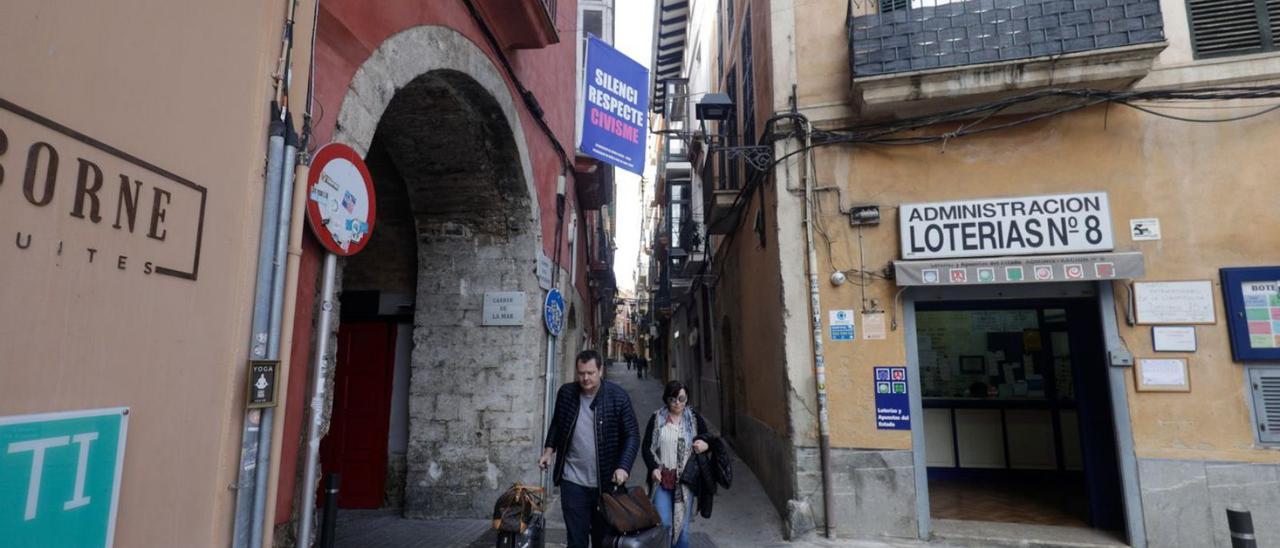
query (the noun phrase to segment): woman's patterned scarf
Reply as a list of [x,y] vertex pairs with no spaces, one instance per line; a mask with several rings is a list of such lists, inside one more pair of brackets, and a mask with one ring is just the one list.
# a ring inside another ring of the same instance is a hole
[[[681,415],[681,436],[677,445],[677,477],[681,476],[692,451],[692,445],[695,435],[695,425],[692,409],[687,406]],[[692,493],[688,486],[681,482],[677,481],[677,488],[673,494],[674,507],[672,513],[672,544],[676,540],[687,525],[685,519],[688,504],[692,502]],[[653,415],[658,432],[653,436],[648,449],[657,461],[661,462],[660,443],[661,429],[667,422],[670,413],[667,407],[663,406],[656,411]],[[656,493],[660,486],[655,488],[652,495],[656,505]]]

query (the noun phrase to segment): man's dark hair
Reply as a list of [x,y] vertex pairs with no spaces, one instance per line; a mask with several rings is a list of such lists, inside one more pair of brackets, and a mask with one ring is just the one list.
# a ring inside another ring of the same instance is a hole
[[594,360],[597,368],[602,370],[603,366],[599,353],[593,350],[584,350],[577,355],[575,364],[583,364],[588,362]]
[[686,393],[686,398],[688,393],[686,387],[679,381],[673,380],[668,383],[664,389],[663,400],[664,403],[669,403],[678,397],[680,393],[683,389]]

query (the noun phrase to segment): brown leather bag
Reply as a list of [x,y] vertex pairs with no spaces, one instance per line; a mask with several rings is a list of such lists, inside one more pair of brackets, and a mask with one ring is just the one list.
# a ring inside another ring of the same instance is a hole
[[501,496],[495,504],[493,515],[493,528],[503,532],[522,534],[528,526],[534,513],[542,511],[542,488],[529,486],[516,483]]
[[661,518],[642,487],[634,487],[628,491],[624,486],[615,486],[612,492],[605,492],[601,498],[601,506],[606,522],[620,533],[630,533],[655,527],[661,523]]

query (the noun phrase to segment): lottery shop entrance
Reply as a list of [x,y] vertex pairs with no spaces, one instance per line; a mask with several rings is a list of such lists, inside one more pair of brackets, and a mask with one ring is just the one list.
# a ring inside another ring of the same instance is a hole
[[914,427],[923,428],[929,514],[934,531],[986,521],[984,528],[1069,527],[1114,540],[1124,538],[1124,508],[1100,307],[1096,296],[1033,298],[1019,298],[914,300],[913,334],[923,416]]

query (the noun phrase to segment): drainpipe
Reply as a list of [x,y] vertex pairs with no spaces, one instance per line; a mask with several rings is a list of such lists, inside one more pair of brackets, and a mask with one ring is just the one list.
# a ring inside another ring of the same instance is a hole
[[[549,430],[552,417],[554,403],[553,399],[556,388],[554,366],[556,354],[555,348],[556,336],[547,331],[545,370],[544,411],[544,422],[542,430],[544,437]],[[557,232],[555,240],[556,249],[553,254],[558,258],[559,256],[564,208],[567,182],[565,175],[561,174],[557,180]],[[552,288],[556,287],[558,276],[559,266],[558,261],[552,261]],[[541,473],[541,486],[547,493],[550,486],[547,476],[548,472],[555,469],[549,466],[549,470]]]
[[325,382],[334,304],[334,290],[336,271],[337,255],[326,251],[323,265],[320,314],[317,324],[317,340],[314,353],[312,392],[306,450],[305,472],[302,487],[302,499],[299,512],[301,516],[297,538],[297,547],[309,548],[311,544],[313,518],[315,507],[315,493],[320,443],[320,430],[328,387]]
[[[281,353],[280,382],[286,383],[290,377],[291,356],[299,270],[302,253],[303,229],[305,216],[306,192],[294,192],[290,218],[283,311],[284,311],[280,348]],[[269,548],[273,546],[275,515],[275,504],[278,494],[283,423],[286,413],[275,414],[270,448],[269,475],[267,483],[267,502],[263,516],[265,531],[261,548]],[[309,162],[303,153],[294,181],[306,181],[309,173]],[[289,390],[280,389],[277,407],[282,410],[287,409]]]
[[[819,278],[818,274],[819,268],[812,228],[815,212],[813,197],[813,179],[810,175],[811,152],[804,155],[805,165],[802,176],[804,183],[804,221],[807,249],[807,261],[813,336],[813,354],[818,412],[822,483],[823,487],[823,505],[825,536],[829,539],[833,537],[832,519],[834,512],[830,448],[830,439],[825,378],[825,364],[823,342],[822,309],[820,303]],[[806,121],[804,147],[811,151],[811,138],[812,130]]]
[[[284,163],[282,167],[282,190],[276,227],[272,276],[271,301],[267,355],[267,360],[279,360],[281,352],[281,331],[283,320],[285,285],[285,269],[293,203],[295,199],[293,190],[295,169],[297,158],[298,137],[292,126],[291,115],[286,114],[285,121],[286,130]],[[262,545],[265,511],[268,488],[268,476],[270,471],[274,420],[274,408],[264,408],[260,425],[253,507],[253,518],[250,541],[250,546]],[[277,384],[286,378],[278,375]]]
[[[278,105],[273,104],[269,129],[267,175],[260,235],[249,355],[250,360],[266,360],[272,291],[273,257],[281,199],[286,127],[280,117]],[[232,544],[233,548],[249,548],[254,519],[253,508],[255,494],[262,413],[259,409],[246,411],[242,432],[242,442],[238,480],[235,486],[237,492]]]

